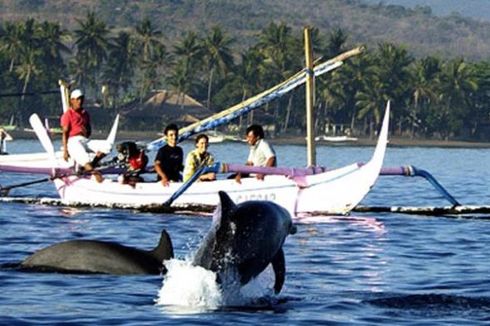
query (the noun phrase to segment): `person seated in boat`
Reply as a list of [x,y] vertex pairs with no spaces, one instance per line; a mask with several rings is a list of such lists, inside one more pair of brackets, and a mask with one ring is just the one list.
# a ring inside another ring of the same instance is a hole
[[[100,172],[94,169],[105,154],[90,148],[89,142],[89,138],[91,134],[91,123],[89,113],[83,108],[84,94],[80,89],[76,89],[71,92],[70,99],[70,107],[61,117],[60,122],[62,130],[63,157],[66,162],[71,156],[77,164],[83,167],[84,171],[93,174],[97,182],[102,182],[103,178]],[[96,152],[95,158],[91,161],[90,154]]]
[[166,137],[167,144],[159,149],[155,158],[154,165],[155,171],[157,174],[157,180],[161,182],[163,186],[169,186],[169,182],[177,182],[182,181],[181,171],[183,171],[183,151],[181,147],[177,146],[178,134],[178,128],[176,124],[170,124],[164,129],[164,134]]
[[[209,144],[209,137],[204,134],[200,134],[196,137],[195,144],[196,148],[187,155],[185,163],[184,174],[183,180],[184,182],[191,178],[195,174],[197,170],[203,166],[208,166],[214,164],[214,158],[212,154],[207,151]],[[210,173],[203,174],[199,177],[199,181],[212,181],[216,179],[216,174],[212,172],[208,172]]]
[[[276,167],[277,165],[276,155],[273,148],[265,139],[264,131],[261,125],[254,124],[250,126],[246,129],[246,140],[250,147],[250,150],[246,165],[264,167]],[[240,184],[240,178],[246,176],[239,173],[235,176],[236,181]],[[256,178],[260,180],[264,179],[264,174],[256,174]]]
[[143,149],[139,148],[135,142],[130,141],[124,142],[117,145],[116,148],[118,152],[117,158],[117,162],[126,168],[126,172],[120,176],[120,182],[124,184],[129,184],[134,186],[137,182],[144,182],[144,180],[140,174],[144,172],[148,162],[148,157]]

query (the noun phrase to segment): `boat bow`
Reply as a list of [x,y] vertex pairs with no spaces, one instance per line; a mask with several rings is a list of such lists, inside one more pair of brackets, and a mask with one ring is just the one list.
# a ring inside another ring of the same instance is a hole
[[[388,102],[386,108],[382,126],[374,153],[370,161],[363,165],[357,163],[322,174],[317,174],[309,176],[301,176],[295,177],[295,181],[300,185],[297,198],[296,213],[326,213],[335,212],[341,214],[347,214],[363,199],[374,185],[380,173],[383,163],[388,141],[389,120],[390,110],[390,102]],[[329,211],[325,212],[324,201],[329,202]],[[324,187],[320,185],[329,185]]]

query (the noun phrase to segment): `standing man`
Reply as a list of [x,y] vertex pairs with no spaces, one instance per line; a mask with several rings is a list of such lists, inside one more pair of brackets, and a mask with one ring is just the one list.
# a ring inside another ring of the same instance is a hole
[[[276,167],[277,165],[276,155],[274,150],[270,144],[264,140],[264,132],[262,126],[254,124],[250,126],[246,129],[246,138],[247,142],[250,146],[250,150],[246,165],[265,167]],[[264,174],[257,174],[256,178],[260,180],[264,179]],[[240,182],[241,175],[237,174],[236,178],[237,182],[241,183]]]
[[177,146],[178,134],[178,128],[176,124],[170,124],[165,128],[164,133],[166,137],[167,144],[158,150],[154,163],[155,171],[158,175],[157,180],[160,180],[163,186],[169,186],[169,182],[177,182],[182,181],[182,177],[180,173],[183,169],[183,151],[181,147]]
[[89,172],[93,174],[97,182],[102,182],[103,178],[100,172],[95,169],[96,163],[106,155],[101,152],[97,152],[95,157],[92,162],[90,158],[90,153],[94,152],[88,145],[91,132],[90,115],[83,107],[84,95],[81,90],[76,89],[71,92],[70,99],[70,107],[61,117],[62,136],[63,148],[63,157],[65,161],[68,161],[69,157],[72,157],[77,164],[83,167],[85,172]]

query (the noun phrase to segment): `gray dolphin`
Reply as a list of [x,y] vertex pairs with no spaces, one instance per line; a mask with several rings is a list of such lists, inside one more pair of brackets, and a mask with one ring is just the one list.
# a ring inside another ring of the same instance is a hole
[[166,271],[163,264],[163,260],[173,258],[173,248],[170,237],[167,232],[163,229],[159,243],[153,250],[148,251],[122,245],[117,243],[92,240],[74,240],[58,243],[40,250],[36,252],[21,262],[19,269],[24,270],[46,272],[75,273],[94,273],[124,275],[135,274],[159,274]]
[[236,205],[225,192],[219,191],[220,204],[215,213],[212,226],[196,253],[193,264],[215,272],[219,282],[223,275],[229,271],[237,271],[242,285],[246,284],[253,278],[257,276],[271,263],[275,274],[275,280],[274,289],[276,294],[281,291],[285,278],[285,260],[282,247],[287,235],[295,233],[290,214],[283,207],[268,201],[249,201]]

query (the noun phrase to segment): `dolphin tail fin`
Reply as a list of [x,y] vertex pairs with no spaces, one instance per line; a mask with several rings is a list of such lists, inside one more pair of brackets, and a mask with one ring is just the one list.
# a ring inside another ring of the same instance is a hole
[[285,259],[283,251],[281,247],[274,257],[271,262],[275,276],[275,279],[274,290],[277,295],[281,290],[283,286],[285,279]]
[[156,259],[160,261],[167,260],[174,257],[173,246],[169,235],[165,229],[162,231],[160,240],[156,248],[151,251],[151,255],[155,257]]

